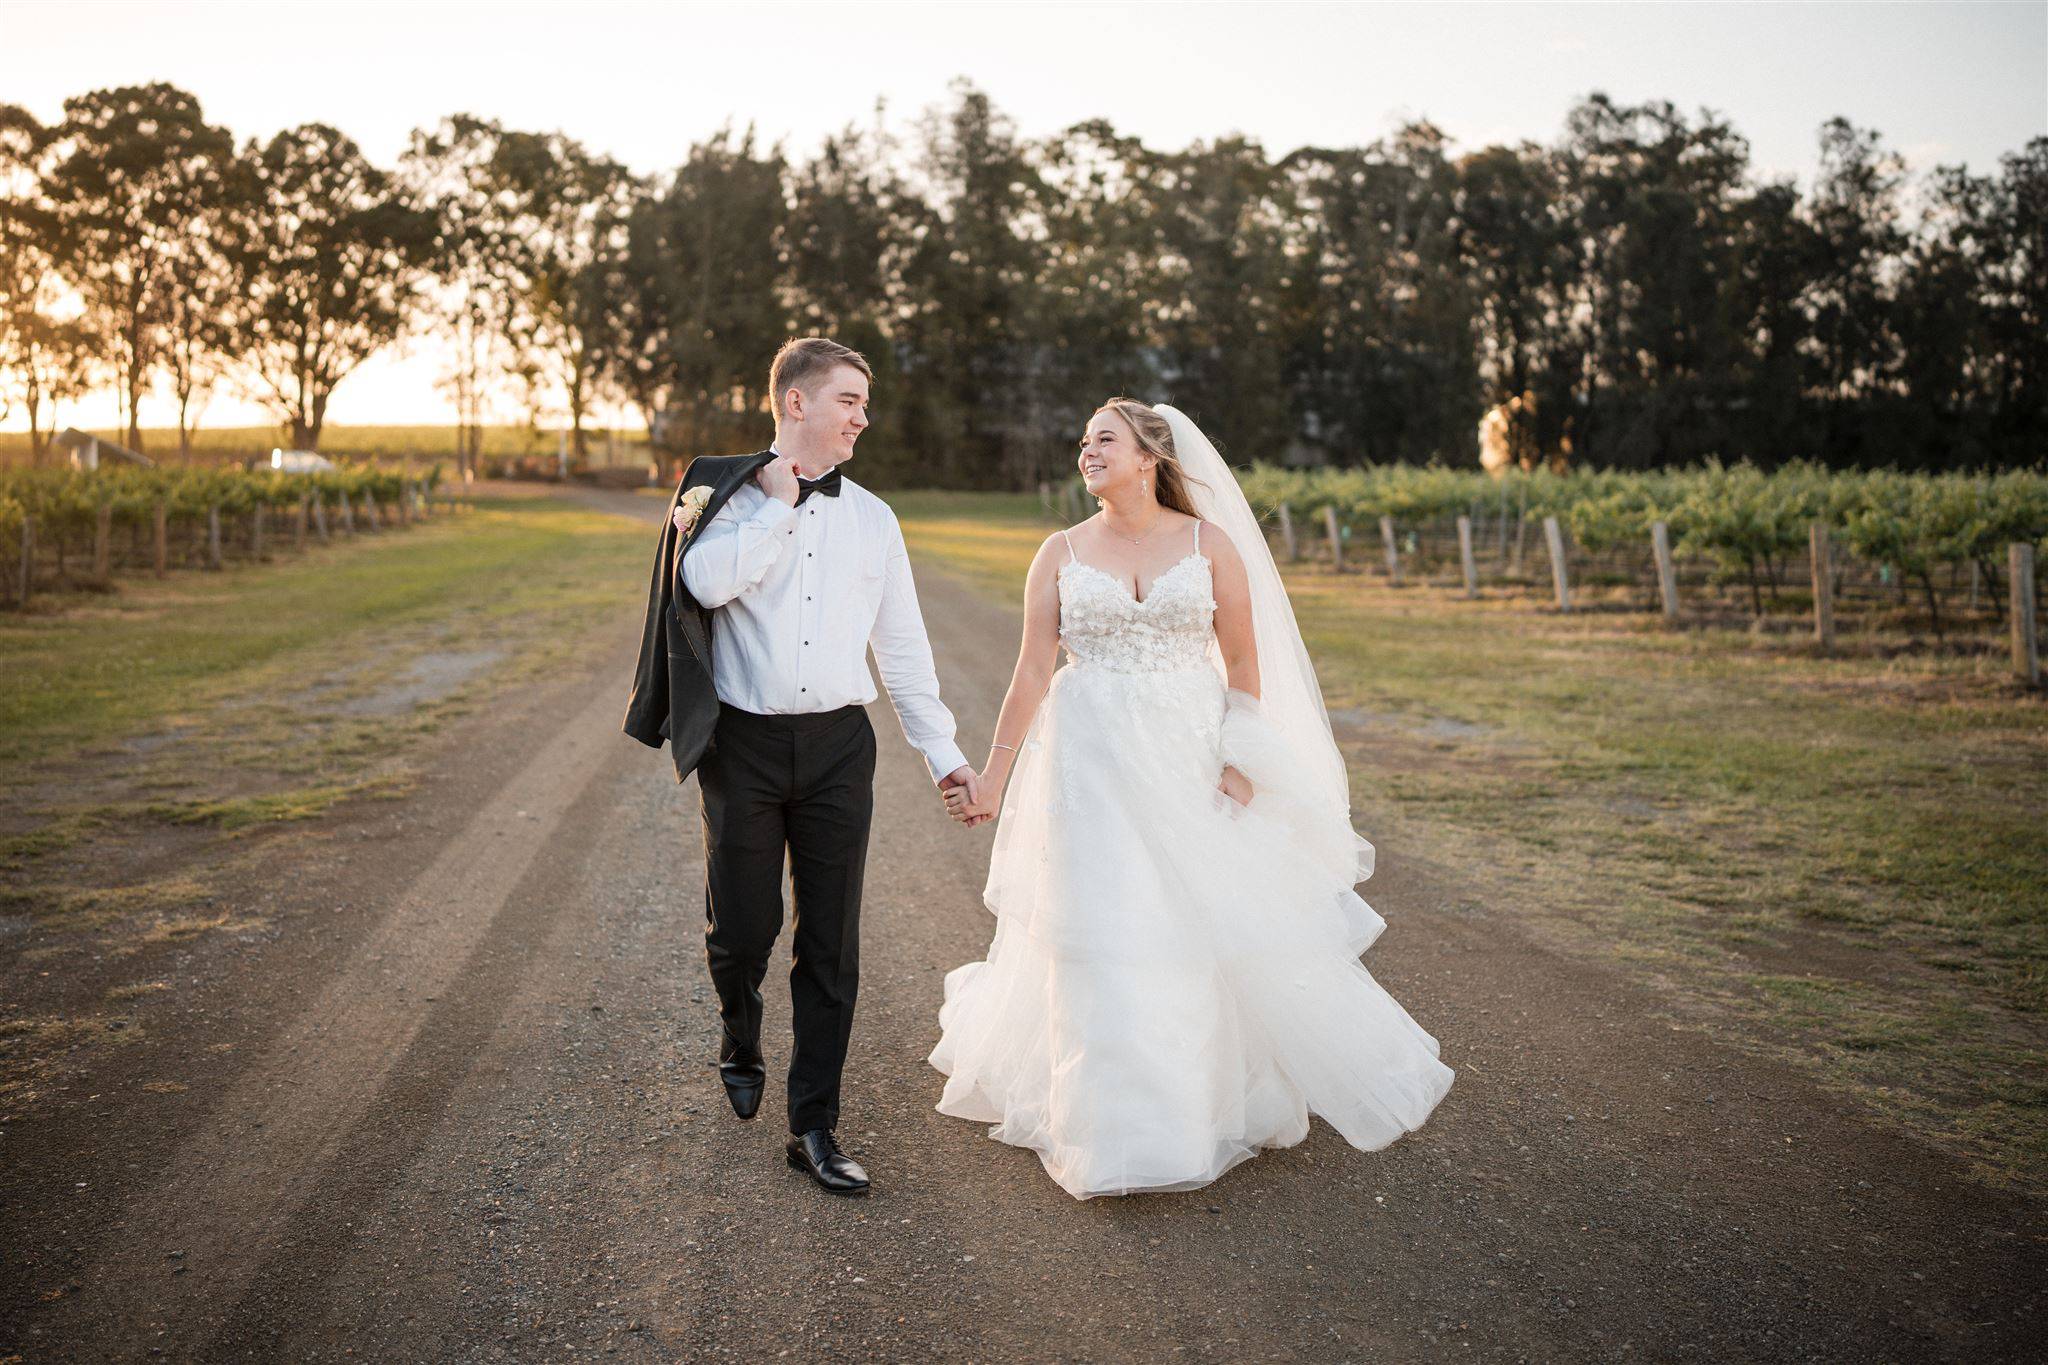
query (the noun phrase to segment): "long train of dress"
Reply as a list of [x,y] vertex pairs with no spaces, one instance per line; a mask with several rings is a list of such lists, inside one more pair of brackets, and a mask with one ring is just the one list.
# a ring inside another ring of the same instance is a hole
[[1216,790],[1226,689],[1207,655],[1213,611],[1207,558],[1196,551],[1159,576],[1142,603],[1110,575],[1072,558],[1060,570],[1061,623],[1071,660],[1058,670],[1020,748],[1000,817],[983,899],[998,921],[986,958],[949,972],[932,1064],[948,1077],[938,1109],[990,1125],[993,1138],[1036,1150],[1050,1176],[1075,1197],[1202,1186],[1261,1149],[1300,1142],[1317,1113],[1359,1149],[1377,1149],[1422,1124],[1453,1082],[1434,1040],[1357,960],[1385,924],[1313,844],[1308,822],[1282,793],[1261,790],[1243,807]]

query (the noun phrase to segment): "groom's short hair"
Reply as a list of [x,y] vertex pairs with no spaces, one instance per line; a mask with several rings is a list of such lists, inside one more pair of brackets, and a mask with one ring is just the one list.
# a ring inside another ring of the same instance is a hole
[[847,365],[857,369],[872,383],[874,376],[870,365],[859,352],[826,338],[813,336],[791,339],[785,342],[773,358],[769,379],[773,415],[778,423],[783,415],[782,400],[791,386],[808,391],[812,384],[838,366]]

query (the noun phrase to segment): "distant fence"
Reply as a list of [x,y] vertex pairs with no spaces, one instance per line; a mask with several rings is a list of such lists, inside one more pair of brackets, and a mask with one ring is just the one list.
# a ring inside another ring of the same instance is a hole
[[[1283,499],[1261,520],[1276,559],[1377,579],[1390,585],[1448,590],[1469,598],[1505,594],[1542,601],[1555,611],[1653,613],[1671,625],[1740,623],[1810,630],[1815,644],[1831,648],[1844,632],[1932,632],[2009,639],[2014,675],[2030,686],[2040,686],[2041,562],[2034,542],[2009,542],[1988,571],[1979,559],[1938,564],[1911,579],[1894,566],[1851,553],[1826,521],[1809,521],[1803,545],[1763,555],[1744,572],[1715,557],[1680,553],[1667,522],[1655,519],[1640,540],[1616,538],[1596,551],[1576,544],[1564,519],[1510,507],[1415,519],[1381,515],[1368,525],[1355,524],[1327,500],[1316,516],[1301,516]],[[1043,505],[1069,525],[1093,510],[1078,482],[1040,486]]]
[[0,607],[26,608],[40,592],[108,587],[120,576],[165,575],[182,570],[218,571],[233,563],[268,562],[335,539],[399,530],[468,505],[441,488],[437,469],[427,474],[367,469],[301,474],[216,469],[116,470],[97,471],[10,471],[0,484]]

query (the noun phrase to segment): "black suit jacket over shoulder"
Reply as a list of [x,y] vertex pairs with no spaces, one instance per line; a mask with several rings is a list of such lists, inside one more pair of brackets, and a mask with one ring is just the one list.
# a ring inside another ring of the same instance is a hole
[[[683,556],[728,499],[774,456],[766,451],[751,455],[695,458],[678,484],[664,519],[652,573],[643,638],[623,725],[625,733],[654,749],[668,741],[680,783],[693,771],[711,745],[719,708],[711,673],[712,613],[692,598],[679,572]],[[709,487],[712,495],[687,536],[678,535],[673,515],[687,489]]]

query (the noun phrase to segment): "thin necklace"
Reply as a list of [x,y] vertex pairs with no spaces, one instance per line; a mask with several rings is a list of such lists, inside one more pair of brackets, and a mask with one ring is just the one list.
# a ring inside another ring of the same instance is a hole
[[[1112,534],[1135,545],[1141,544],[1156,528],[1163,516],[1163,508],[1156,511],[1151,523],[1144,534],[1136,538],[1125,536],[1111,528]],[[1106,528],[1110,526],[1106,514],[1104,518]]]

